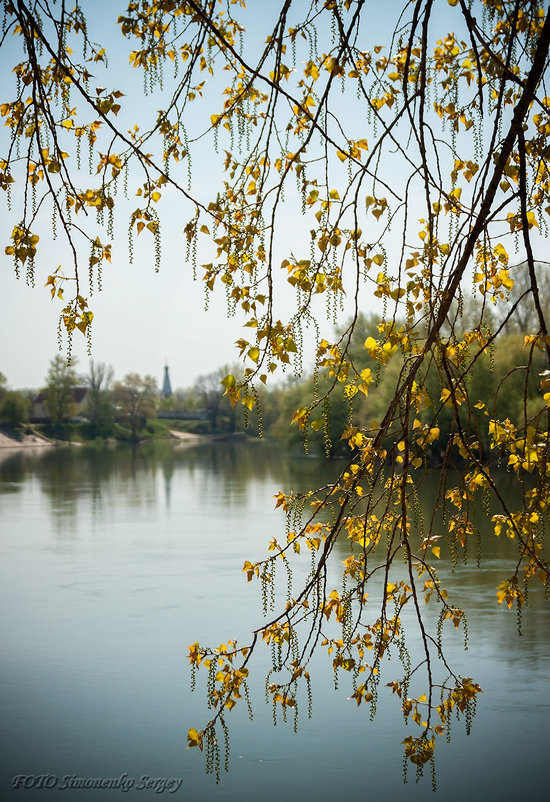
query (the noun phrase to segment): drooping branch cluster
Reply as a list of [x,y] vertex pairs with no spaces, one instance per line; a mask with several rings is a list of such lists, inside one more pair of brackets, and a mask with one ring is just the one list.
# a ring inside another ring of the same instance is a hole
[[[123,125],[125,88],[92,88],[92,70],[107,60],[107,51],[89,40],[85,8],[35,1],[6,3],[2,48],[14,32],[22,45],[14,96],[0,106],[10,137],[0,163],[0,184],[18,215],[7,252],[33,283],[41,218],[51,210],[69,245],[73,265],[52,271],[45,283],[58,298],[73,279],[76,292],[60,313],[64,328],[88,333],[92,317],[87,297],[101,281],[101,262],[110,261],[118,183],[131,175],[139,206],[129,209],[130,257],[135,236],[147,229],[155,237],[157,266],[160,258],[160,211],[166,198],[181,202],[188,259],[208,294],[219,289],[226,293],[229,314],[242,314],[246,333],[236,342],[245,378],[228,375],[222,383],[233,404],[259,408],[261,385],[287,368],[313,364],[312,394],[295,411],[291,422],[307,436],[320,431],[330,454],[330,403],[340,393],[349,410],[342,438],[349,445],[349,460],[335,484],[303,496],[278,494],[277,502],[289,515],[286,541],[273,540],[267,558],[243,566],[249,580],[260,580],[267,619],[244,648],[231,641],[214,650],[194,644],[190,650],[191,666],[208,668],[208,699],[216,714],[203,731],[189,730],[189,745],[206,745],[210,768],[219,765],[215,727],[246,693],[252,655],[263,642],[272,649],[273,664],[266,691],[275,709],[298,711],[299,683],[309,684],[309,663],[316,648],[327,646],[336,676],[343,670],[352,677],[353,698],[375,710],[382,665],[389,652],[397,652],[404,674],[388,684],[420,731],[405,740],[405,755],[420,768],[433,758],[435,735],[447,732],[455,711],[470,720],[480,686],[448,665],[440,642],[443,622],[465,627],[465,612],[450,602],[433,564],[447,548],[453,561],[479,533],[473,511],[478,497],[495,499],[494,531],[517,544],[510,575],[498,586],[497,600],[521,608],[532,577],[549,586],[544,539],[549,498],[550,352],[540,245],[550,211],[550,101],[545,89],[550,42],[550,16],[539,0],[448,0],[445,33],[436,29],[433,0],[420,0],[403,8],[389,43],[372,43],[369,28],[370,5],[364,0],[283,0],[267,24],[242,2],[132,0],[117,22],[131,46],[130,65],[163,106],[152,121],[136,120],[128,133]],[[492,353],[516,319],[523,321],[521,358],[495,386],[492,401],[479,397],[478,375],[491,376]],[[208,137],[219,157],[217,190],[209,195],[190,167]],[[439,473],[438,492],[428,520],[421,514],[417,493],[434,467]],[[515,510],[499,490],[498,467],[507,467],[517,479],[523,503]],[[288,572],[287,600],[282,610],[270,609],[276,566],[282,563]],[[505,411],[510,378],[522,377],[522,413],[512,421]],[[357,347],[363,311],[376,298],[380,320]],[[331,588],[336,544],[350,541],[339,588]],[[312,557],[309,575],[297,588],[292,583],[292,563],[306,552]],[[437,632],[429,631],[422,606],[430,600],[440,608]],[[88,186],[81,188],[80,147],[86,140],[90,149]],[[420,660],[411,661],[404,619],[422,647]],[[282,285],[290,285],[296,299],[292,313],[280,299]],[[306,362],[304,328],[315,329],[314,352]],[[84,290],[81,243],[87,244],[88,290]],[[390,388],[376,416],[369,411],[384,386]],[[379,576],[383,587],[378,603],[367,595]],[[408,695],[423,672],[425,692]],[[81,42],[82,63],[74,57],[73,40]]]

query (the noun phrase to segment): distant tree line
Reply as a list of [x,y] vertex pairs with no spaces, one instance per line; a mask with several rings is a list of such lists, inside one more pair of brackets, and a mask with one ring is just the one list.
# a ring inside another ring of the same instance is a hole
[[[113,369],[105,364],[90,362],[89,375],[81,376],[77,373],[74,358],[71,365],[60,355],[56,355],[50,362],[44,385],[37,397],[33,393],[7,390],[7,379],[0,373],[0,422],[13,427],[25,425],[32,416],[33,403],[39,401],[44,407],[54,434],[60,434],[63,427],[72,421],[78,413],[89,439],[113,437],[119,437],[125,433],[117,425],[122,424],[128,429],[130,439],[137,439],[149,420],[155,416],[158,399],[157,381],[151,376],[141,376],[136,373],[128,373],[121,382],[113,382]],[[77,410],[77,389],[84,400]]]
[[[550,367],[544,352],[532,347],[529,335],[536,323],[536,311],[530,287],[527,262],[509,269],[514,282],[506,304],[498,308],[487,299],[483,299],[483,313],[480,320],[480,299],[467,294],[454,305],[455,331],[474,332],[490,341],[490,346],[479,356],[469,374],[461,407],[465,412],[457,416],[451,400],[441,388],[449,384],[444,369],[446,349],[454,347],[443,328],[439,344],[441,360],[432,357],[422,389],[426,407],[417,411],[416,437],[427,437],[432,459],[437,460],[453,442],[460,426],[476,430],[480,456],[486,459],[490,450],[488,420],[531,420],[545,405],[541,390],[541,378]],[[354,428],[376,430],[395,391],[406,362],[406,355],[393,354],[386,365],[381,364],[379,352],[369,348],[369,335],[378,328],[379,317],[374,314],[359,314],[347,354],[359,374],[365,374],[369,398],[359,392],[352,396],[346,395],[344,382],[337,383],[330,370],[300,379],[288,378],[286,384],[271,393],[267,402],[268,431],[289,449],[304,446],[311,453],[324,454],[329,457],[350,452],[346,440],[340,440],[352,417]],[[326,420],[310,419],[306,428],[288,427],[288,423],[296,409],[305,408],[313,392],[322,398],[332,383],[336,385],[326,403]],[[550,268],[549,264],[535,264],[541,304],[550,309]],[[471,354],[465,349],[461,357],[466,366],[476,349],[476,342],[471,342]],[[403,330],[403,323],[396,318],[388,324],[395,333]],[[345,324],[336,333],[343,339],[346,334]],[[434,424],[434,406],[437,410]]]
[[[122,381],[114,381],[113,368],[102,363],[91,362],[87,376],[82,376],[59,354],[51,360],[42,394],[53,427],[57,429],[76,415],[74,387],[86,387],[85,402],[79,410],[89,439],[114,437],[138,440],[159,410],[169,422],[171,412],[178,428],[202,434],[233,433],[246,430],[257,435],[258,429],[277,440],[287,451],[303,451],[331,458],[350,450],[342,436],[353,416],[354,426],[375,429],[398,383],[405,358],[394,358],[381,370],[379,356],[369,355],[368,334],[376,328],[376,316],[363,314],[357,319],[348,352],[356,370],[364,375],[369,386],[368,399],[362,394],[346,395],[344,383],[337,383],[329,370],[296,378],[290,374],[281,384],[259,394],[260,404],[251,411],[232,405],[221,381],[229,374],[242,381],[243,370],[240,365],[224,365],[210,373],[199,376],[191,387],[177,389],[170,397],[161,399],[156,379],[129,372]],[[536,313],[529,292],[526,264],[510,269],[515,281],[507,302],[512,314],[500,319],[491,303],[485,306],[479,335],[490,338],[502,328],[492,347],[482,353],[470,373],[464,407],[468,419],[462,422],[477,428],[479,453],[486,456],[489,450],[487,420],[513,421],[525,416],[528,420],[545,404],[540,393],[540,375],[549,368],[543,352],[528,348],[526,337]],[[440,390],[445,384],[441,363],[434,359],[429,367],[423,389],[427,411],[420,409],[417,414],[417,436],[428,438],[430,451],[434,460],[443,454],[457,433],[457,420],[449,400]],[[6,377],[0,373],[0,422],[12,426],[25,425],[31,416],[32,406],[29,394],[8,389]],[[310,419],[306,428],[287,426],[294,412],[307,404],[313,392],[323,397],[331,383],[337,384],[327,398],[324,418]],[[472,317],[479,314],[479,301],[466,296],[455,310],[457,328],[473,331]],[[550,271],[547,264],[536,266],[541,297],[546,306],[550,305]],[[433,418],[433,404],[439,406],[435,424]],[[401,325],[397,318],[391,324],[397,331]],[[440,345],[443,350],[449,346],[443,336]],[[336,334],[344,337],[346,329],[344,325]],[[528,381],[518,381],[519,373]]]

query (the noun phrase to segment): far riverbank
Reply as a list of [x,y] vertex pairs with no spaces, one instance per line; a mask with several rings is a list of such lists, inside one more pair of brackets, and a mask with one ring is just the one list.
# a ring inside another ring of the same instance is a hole
[[33,430],[24,431],[8,426],[0,426],[0,448],[25,448],[50,447],[55,445],[50,439],[39,433]]
[[[28,427],[24,430],[3,425],[0,428],[0,449],[13,449],[60,446],[76,446],[89,445],[97,441],[83,441],[79,438],[72,440],[48,437],[32,428]],[[151,439],[172,441],[179,446],[194,446],[207,444],[218,441],[240,440],[246,437],[243,433],[219,434],[199,434],[171,429],[163,433],[159,433],[153,438],[140,438],[139,443],[149,442]],[[124,441],[116,438],[109,438],[106,442],[113,444]]]

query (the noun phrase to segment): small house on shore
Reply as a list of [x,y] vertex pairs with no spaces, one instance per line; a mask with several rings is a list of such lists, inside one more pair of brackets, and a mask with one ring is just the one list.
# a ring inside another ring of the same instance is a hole
[[[47,409],[44,391],[41,390],[32,400],[32,409],[29,420],[34,423],[47,423],[51,422],[51,416]],[[79,420],[85,417],[85,411],[86,399],[88,388],[84,386],[76,386],[71,388],[72,394],[73,409],[72,420]]]

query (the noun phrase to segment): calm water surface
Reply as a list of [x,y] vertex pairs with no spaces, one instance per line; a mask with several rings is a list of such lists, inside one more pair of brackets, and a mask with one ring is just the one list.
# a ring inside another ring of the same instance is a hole
[[[214,645],[236,636],[244,643],[248,630],[262,620],[259,589],[247,584],[240,570],[245,559],[260,559],[270,538],[280,536],[285,524],[271,497],[277,490],[308,489],[328,479],[338,467],[304,459],[288,459],[261,443],[180,449],[169,447],[91,451],[73,449],[0,454],[0,529],[2,620],[1,693],[2,701],[1,782],[2,800],[87,800],[100,802],[176,798],[182,800],[297,800],[307,796],[322,802],[343,795],[361,799],[420,800],[432,794],[429,774],[416,786],[412,770],[408,784],[403,786],[401,741],[407,732],[395,703],[382,692],[377,719],[370,723],[366,708],[357,709],[344,682],[335,693],[327,660],[319,660],[313,675],[314,715],[309,721],[304,708],[297,734],[281,722],[274,728],[271,711],[263,702],[263,673],[252,687],[255,716],[253,724],[238,707],[231,715],[231,769],[218,786],[204,771],[203,756],[196,750],[186,750],[186,731],[207,721],[202,685],[191,694],[186,647],[195,640]],[[495,605],[495,587],[506,575],[507,543],[486,537],[481,568],[460,565],[453,574],[442,560],[442,580],[469,613],[470,649],[464,653],[460,636],[448,638],[449,655],[461,674],[475,677],[484,690],[469,738],[457,723],[450,747],[441,738],[438,747],[438,800],[543,798],[548,776],[550,713],[550,614],[542,593],[532,592],[519,639],[514,613]],[[132,790],[13,789],[12,776],[29,774],[92,778],[128,776],[136,781]],[[144,777],[181,779],[177,793],[144,788]]]

